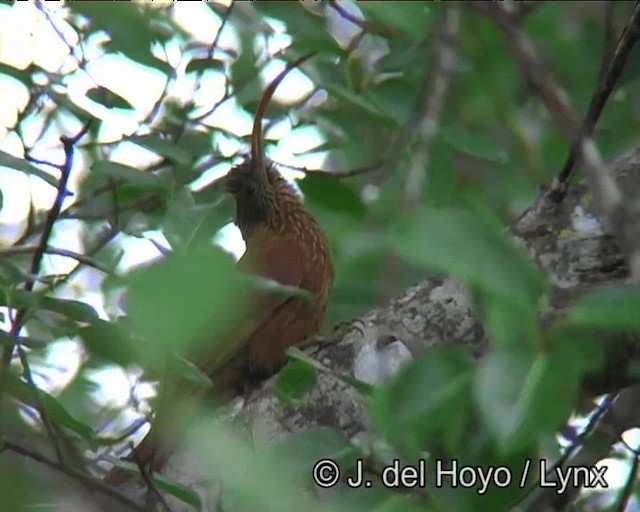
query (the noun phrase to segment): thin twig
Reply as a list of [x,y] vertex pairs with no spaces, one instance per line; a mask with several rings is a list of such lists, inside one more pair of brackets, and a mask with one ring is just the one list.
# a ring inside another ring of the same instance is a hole
[[301,166],[297,166],[274,160],[272,161],[275,166],[305,173],[314,172],[322,172],[335,179],[346,179],[361,175],[367,174],[375,171],[386,165],[390,162],[390,158],[382,158],[370,164],[357,168],[345,171],[336,170],[331,172],[318,170],[319,171],[310,170],[306,167]]
[[[207,59],[211,60],[217,47],[223,31],[231,15],[235,2],[231,2],[221,17],[221,23],[207,52]],[[184,133],[189,122],[197,122],[204,118],[200,116],[191,120],[185,117],[173,136],[173,141],[178,142]],[[231,90],[228,81],[228,77],[225,76],[225,93],[222,99],[213,106],[211,110],[204,114],[204,117],[212,113],[223,103],[232,97]],[[204,74],[204,69],[198,69],[196,76],[196,81],[194,90],[194,94],[200,89],[202,78]]]
[[[626,426],[613,426],[617,408],[626,411],[622,406],[630,401],[636,406],[637,389],[628,388],[619,394],[612,393],[606,396],[590,416],[587,425],[560,457],[546,472],[545,479],[548,482],[556,481],[560,471],[569,466],[591,466],[606,455],[589,448],[587,440],[603,437],[607,439],[611,444],[615,443],[623,431],[637,424],[637,418],[626,418],[629,420]],[[545,504],[561,497],[555,492],[555,488],[540,485],[541,475],[534,485],[530,486],[518,505],[517,510],[538,510],[543,509]],[[603,446],[601,441],[598,441],[598,446]]]
[[[75,137],[69,138],[62,136],[60,139],[63,145],[65,156],[65,164],[60,168],[61,176],[59,181],[57,194],[54,202],[46,217],[44,229],[37,250],[34,254],[31,267],[31,273],[37,275],[40,269],[42,259],[46,251],[54,225],[60,214],[63,202],[68,193],[67,190],[67,185],[73,163],[74,151],[74,146],[87,132],[92,121],[88,121],[78,133]],[[27,283],[27,291],[33,290],[33,284]]]
[[[207,57],[209,60],[212,59],[221,37],[223,31],[231,15],[235,2],[231,2],[224,12],[221,18],[221,22],[219,27],[213,40],[211,45],[208,50]],[[197,74],[196,79],[196,84],[195,91],[198,91],[201,85],[202,76],[204,75],[204,70],[200,69]]]
[[54,426],[50,420],[47,413],[38,388],[34,380],[30,365],[24,348],[20,343],[20,339],[15,339],[14,345],[16,348],[20,362],[23,368],[23,375],[29,388],[32,392],[34,397],[34,402],[37,407],[38,415],[44,426],[58,460],[62,464],[64,461],[62,450],[58,442],[58,437],[56,434]]
[[[74,45],[69,42],[60,30],[50,15],[49,11],[45,7],[43,1],[37,1],[36,4],[37,8],[41,11],[47,20],[47,21],[58,37],[67,48],[69,50],[70,54],[76,61],[79,67],[84,70],[84,67],[87,62],[84,56],[84,50],[82,56],[78,56],[76,53],[76,45]],[[77,45],[83,51],[82,44]],[[91,76],[88,72],[89,76]]]
[[[637,3],[632,14],[619,39],[608,66],[604,63],[606,70],[600,78],[597,88],[593,94],[588,111],[582,123],[582,133],[586,136],[590,136],[615,85],[619,79],[632,49],[640,37],[640,3]],[[554,183],[557,199],[563,198],[566,192],[566,186],[576,163],[580,149],[577,144],[574,144],[563,167]]]
[[[577,160],[581,162],[586,172],[586,181],[593,200],[593,208],[605,230],[616,236],[626,255],[630,271],[630,282],[640,284],[640,208],[636,207],[634,200],[626,200],[622,191],[611,174],[607,170],[600,154],[592,138],[585,133],[576,111],[569,105],[568,96],[542,62],[533,42],[519,26],[513,23],[501,4],[492,2],[472,2],[470,6],[489,17],[494,24],[504,35],[514,59],[527,79],[531,87],[542,100],[566,139],[576,150]],[[636,16],[640,16],[640,4],[637,4],[632,17],[636,21],[628,27],[636,39],[639,29]],[[560,186],[554,183],[551,188],[556,190]]]
[[[441,13],[433,45],[433,63],[423,79],[410,125],[414,135],[406,140],[406,147],[411,149],[405,153],[410,154],[408,169],[404,178],[404,188],[398,203],[399,211],[410,212],[420,203],[428,176],[430,162],[434,144],[439,134],[441,118],[445,108],[449,90],[450,79],[456,65],[457,41],[460,28],[460,13],[458,5],[448,5]],[[383,261],[384,271],[380,286],[382,296],[387,296],[387,290],[392,290],[404,266],[398,257],[391,252],[387,252]]]
[[604,32],[602,58],[598,75],[598,80],[601,80],[608,67],[616,45],[615,36],[616,38],[615,29],[615,14],[616,2],[606,2],[602,5],[605,11]]
[[39,453],[5,439],[0,439],[0,451],[9,450],[41,463],[62,473],[78,481],[88,488],[99,492],[115,499],[132,510],[139,512],[147,512],[145,508],[100,480],[91,476],[78,471],[73,468],[49,459]]
[[439,131],[440,122],[444,109],[449,88],[450,78],[455,68],[457,38],[460,27],[460,13],[457,6],[450,6],[442,13],[441,28],[433,58],[434,62],[422,104],[418,107],[419,117],[417,131],[417,137],[420,142],[413,155],[405,181],[405,187],[402,208],[409,209],[419,201],[422,194],[434,143]]
[[[111,226],[106,226],[102,233],[93,241],[93,246],[86,251],[86,257],[92,258],[100,250],[110,242],[119,232]],[[79,263],[68,273],[61,279],[57,283],[58,286],[68,281],[82,269],[82,263]]]
[[32,157],[29,153],[29,151],[25,151],[25,160],[29,161],[36,164],[43,165],[44,165],[55,168],[56,170],[60,170],[60,165],[55,163],[44,160],[39,159]]
[[[169,87],[172,81],[176,78],[177,74],[176,70],[172,67],[172,71],[167,77],[164,83],[163,89],[149,112],[142,121],[138,124],[138,128],[135,133],[139,133],[140,129],[145,125],[152,124],[154,120],[157,116],[164,101],[168,95]],[[166,50],[165,55],[166,57]]]
[[140,458],[138,451],[132,448],[131,452],[134,458],[134,460],[145,483],[149,492],[155,497],[166,512],[172,512],[172,511],[166,500],[157,487],[150,473],[150,467]]
[[328,5],[341,15],[340,16],[346,20],[354,24],[366,32],[386,37],[393,37],[396,33],[390,28],[371,23],[348,12],[344,7],[334,0],[330,0]]
[[[29,273],[33,276],[39,275],[42,260],[48,245],[54,225],[60,213],[64,199],[67,194],[67,185],[73,162],[74,146],[86,133],[91,125],[89,120],[74,137],[68,138],[63,136],[60,138],[65,152],[65,162],[60,168],[61,174],[58,184],[58,188],[55,200],[47,215],[43,232],[33,257]],[[20,339],[19,335],[26,318],[27,309],[20,309],[13,320],[10,335],[10,341],[4,346],[0,366],[0,403],[3,397],[8,380],[11,362],[15,348],[19,347]],[[53,429],[41,400],[38,389],[34,382],[23,351],[19,351],[20,358],[23,366],[23,374],[34,394],[34,398],[41,419],[59,459],[61,461],[62,454],[58,445]],[[25,285],[25,290],[30,293],[35,287],[36,278],[28,279]]]
[[[251,73],[240,78],[235,84],[233,91],[230,86],[228,77],[226,77],[225,86],[225,92],[222,98],[215,103],[210,109],[203,113],[188,119],[188,123],[202,123],[203,119],[214,113],[221,105],[250,84],[256,77],[256,73]],[[286,52],[286,48],[284,48],[275,52],[264,62],[258,66],[258,72],[266,66],[271,60],[283,56]]]
[[[109,268],[87,255],[66,249],[59,248],[47,247],[45,253],[74,259],[86,265],[97,269],[110,275],[112,272]],[[0,250],[0,256],[9,256],[23,254],[31,254],[39,250],[39,246],[16,246],[3,249]]]
[[633,451],[634,455],[632,464],[630,466],[628,475],[621,493],[618,505],[615,509],[619,512],[624,512],[626,511],[633,492],[634,486],[637,476],[639,465],[639,456],[637,452]]
[[[420,89],[417,95],[416,108],[412,114],[407,116],[400,128],[394,132],[380,160],[387,163],[377,177],[376,184],[380,184],[389,178],[393,173],[397,167],[397,163],[406,156],[408,148],[415,135],[415,127],[420,121],[420,114],[424,111],[423,107],[428,101],[427,95],[429,86],[429,81],[426,75]],[[437,31],[429,31],[423,39],[413,47],[407,49],[407,52],[423,54],[429,51],[438,35]]]

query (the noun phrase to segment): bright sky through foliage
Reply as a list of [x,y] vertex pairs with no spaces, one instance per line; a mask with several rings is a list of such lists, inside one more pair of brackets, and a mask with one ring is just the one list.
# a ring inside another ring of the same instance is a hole
[[[140,131],[140,124],[163,92],[166,76],[159,71],[139,64],[121,55],[102,53],[101,45],[109,39],[107,35],[90,37],[88,46],[77,48],[78,36],[60,15],[65,6],[57,3],[43,3],[46,14],[35,3],[21,2],[12,6],[0,5],[0,62],[19,69],[33,65],[50,73],[70,73],[66,86],[71,100],[100,121],[99,142],[108,143]],[[0,213],[0,247],[10,245],[25,229],[30,202],[39,210],[49,209],[55,197],[55,189],[41,180],[0,166],[0,187],[4,201]],[[279,141],[269,148],[269,156],[282,163],[311,169],[320,167],[325,157],[324,152],[296,155],[321,144],[323,140],[315,127],[303,126],[292,130],[290,121],[275,123],[266,134],[267,139]],[[224,74],[218,71],[209,71],[203,74],[200,90],[196,90],[193,76],[186,75],[178,41],[167,43],[165,49],[169,63],[177,68],[178,77],[168,90],[168,97],[176,101],[194,100],[196,107],[209,105],[224,94]],[[25,152],[20,137],[8,130],[28,101],[28,93],[23,85],[8,76],[0,76],[0,150],[22,158]],[[173,7],[175,22],[195,39],[211,45],[220,26],[220,19],[202,2],[177,2]],[[159,257],[159,251],[150,239],[167,248],[168,243],[160,231],[145,232],[145,238],[120,235],[117,240],[124,251],[117,270],[124,271]],[[251,132],[252,114],[241,110],[233,97],[203,121],[210,127],[221,127],[236,136],[245,136]],[[100,289],[101,276],[91,269],[79,273],[64,292],[65,296],[89,302],[104,318],[107,314]],[[50,130],[38,141],[42,119],[32,119],[27,123],[31,130],[23,134],[25,142],[35,144],[34,157],[58,163],[62,157],[59,144],[60,132]],[[273,101],[294,104],[313,91],[313,83],[299,70],[293,70],[276,91]],[[144,167],[159,158],[154,153],[124,141],[111,155],[114,160],[132,166]],[[51,239],[51,245],[82,252],[80,223],[70,220],[59,223]],[[108,108],[90,99],[86,91],[98,85],[103,86],[126,99],[136,110]],[[130,384],[126,375],[113,369],[107,369],[99,380],[108,380],[111,400],[129,392]],[[245,248],[236,226],[229,224],[214,239],[239,257]],[[69,343],[62,341],[51,345],[50,359],[57,362],[64,353],[68,371],[77,368],[80,352],[70,350]],[[75,261],[59,256],[45,255],[42,271],[54,274],[69,272],[75,265]],[[272,53],[287,47],[291,42],[281,23],[274,20],[274,35],[268,39],[268,51]],[[73,193],[88,171],[87,162],[78,151],[69,183],[69,191]],[[236,139],[217,133],[213,142],[220,154],[229,157],[241,149]],[[240,52],[239,40],[231,25],[226,25],[217,46]],[[207,171],[191,185],[194,190],[200,189],[228,170],[228,165],[219,165]],[[283,60],[274,60],[262,69],[261,79],[266,84],[284,68]],[[62,118],[59,126],[65,134],[76,133],[81,126],[76,119]],[[62,370],[48,374],[52,382],[62,382],[71,377]],[[78,69],[78,57],[83,54],[89,62],[85,69]],[[160,48],[155,48],[157,55],[164,55]],[[77,52],[75,56],[70,55],[70,48]],[[70,196],[64,205],[74,201]],[[44,167],[46,172],[58,172]]]

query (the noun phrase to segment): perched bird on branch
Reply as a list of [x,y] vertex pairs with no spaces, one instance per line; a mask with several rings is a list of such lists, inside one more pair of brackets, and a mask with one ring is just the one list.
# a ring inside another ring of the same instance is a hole
[[[265,157],[263,148],[262,119],[276,88],[289,72],[311,56],[307,55],[290,63],[265,90],[257,107],[252,131],[250,156],[221,179],[224,189],[234,197],[236,206],[235,221],[246,244],[246,251],[237,264],[241,271],[273,280],[282,285],[299,288],[310,293],[314,300],[310,301],[284,294],[255,294],[248,302],[248,306],[231,340],[222,344],[213,342],[208,350],[206,345],[188,358],[211,379],[216,395],[228,398],[238,395],[250,387],[252,383],[275,373],[284,363],[286,349],[317,333],[322,324],[333,279],[333,264],[328,242],[320,226],[303,205],[300,196]],[[172,382],[162,389],[151,430],[130,458],[154,470],[160,469],[179,434],[176,424],[182,415],[177,410],[187,406],[198,395],[183,382]],[[108,483],[119,485],[129,479],[129,474],[115,467],[105,478]]]

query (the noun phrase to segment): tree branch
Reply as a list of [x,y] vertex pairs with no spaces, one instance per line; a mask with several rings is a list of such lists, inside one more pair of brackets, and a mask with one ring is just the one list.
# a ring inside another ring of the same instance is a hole
[[[588,111],[582,123],[582,132],[586,137],[591,135],[609,97],[621,75],[633,47],[637,43],[640,36],[640,3],[637,3],[632,14],[619,39],[608,66],[603,62],[604,72],[599,80],[598,86],[592,96]],[[580,148],[573,145],[566,161],[554,184],[557,199],[561,199],[566,192],[566,185],[574,168]],[[606,3],[607,9],[612,8],[613,4]]]
[[430,74],[429,85],[426,92],[423,96],[424,102],[420,109],[418,116],[417,137],[420,143],[413,155],[405,181],[404,197],[402,201],[403,207],[409,209],[419,201],[422,194],[434,143],[439,130],[440,121],[446,102],[450,79],[455,65],[457,38],[460,27],[460,13],[457,6],[450,6],[444,9],[441,24],[441,28],[434,53],[434,64]]
[[[615,235],[623,247],[629,263],[631,282],[640,284],[640,210],[640,205],[636,206],[634,197],[625,202],[623,193],[611,174],[607,172],[602,159],[592,139],[584,133],[578,116],[569,104],[567,94],[542,62],[533,42],[521,28],[514,23],[501,4],[492,2],[475,2],[468,5],[489,17],[506,38],[513,57],[531,86],[544,102],[565,137],[576,150],[577,158],[585,168],[588,186],[593,198],[594,207],[606,231]],[[555,183],[551,189],[558,188]],[[640,29],[634,24],[634,30]]]
[[[74,259],[81,263],[99,270],[108,274],[112,273],[111,270],[99,262],[89,256],[66,249],[59,248],[47,247],[44,252],[48,254],[56,255]],[[5,256],[9,256],[23,254],[32,254],[39,250],[39,246],[16,246],[3,249],[0,250],[0,255]]]
[[133,500],[98,479],[85,474],[63,464],[49,459],[41,454],[22,446],[2,438],[0,441],[0,449],[7,449],[31,459],[51,468],[72,478],[84,485],[87,489],[91,489],[113,498],[130,509],[137,512],[147,512],[146,508],[141,506]]
[[[84,136],[90,127],[91,121],[88,121],[74,137],[70,138],[64,136],[60,137],[65,153],[65,162],[60,167],[61,174],[58,184],[58,188],[55,200],[47,215],[43,232],[38,245],[35,250],[30,269],[30,276],[25,285],[25,291],[30,292],[34,289],[36,277],[39,273],[43,257],[46,251],[54,225],[59,216],[64,199],[67,194],[67,185],[73,162],[75,144]],[[52,426],[40,397],[38,388],[33,380],[26,356],[20,345],[20,333],[26,318],[26,309],[20,309],[12,322],[9,342],[4,346],[0,366],[0,403],[4,395],[9,376],[10,367],[14,351],[17,347],[23,368],[23,375],[27,383],[33,392],[38,412],[60,462],[62,462],[62,453],[59,446]]]

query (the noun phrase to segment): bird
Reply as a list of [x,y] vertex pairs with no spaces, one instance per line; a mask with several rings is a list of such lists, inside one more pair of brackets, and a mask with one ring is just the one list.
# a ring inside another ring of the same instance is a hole
[[[225,191],[235,199],[235,222],[245,242],[246,250],[236,265],[241,272],[272,280],[282,285],[299,288],[309,293],[314,300],[283,294],[255,294],[247,303],[248,307],[231,342],[212,344],[212,350],[201,349],[191,357],[191,361],[210,378],[215,395],[230,399],[243,393],[254,384],[276,373],[284,365],[286,349],[298,344],[319,332],[324,319],[334,276],[334,267],[329,243],[323,229],[303,204],[302,197],[265,156],[262,129],[262,119],[276,89],[289,72],[311,57],[312,52],[290,62],[265,89],[257,106],[252,129],[250,154],[242,162],[231,169],[220,181]],[[155,416],[150,431],[128,459],[145,466],[151,471],[159,471],[166,461],[177,436],[175,418],[183,415],[176,414],[175,407],[188,407],[189,400],[181,398],[188,395],[193,403],[196,395],[183,384],[174,382],[161,389]],[[106,482],[118,487],[131,476],[115,466],[105,477]]]

